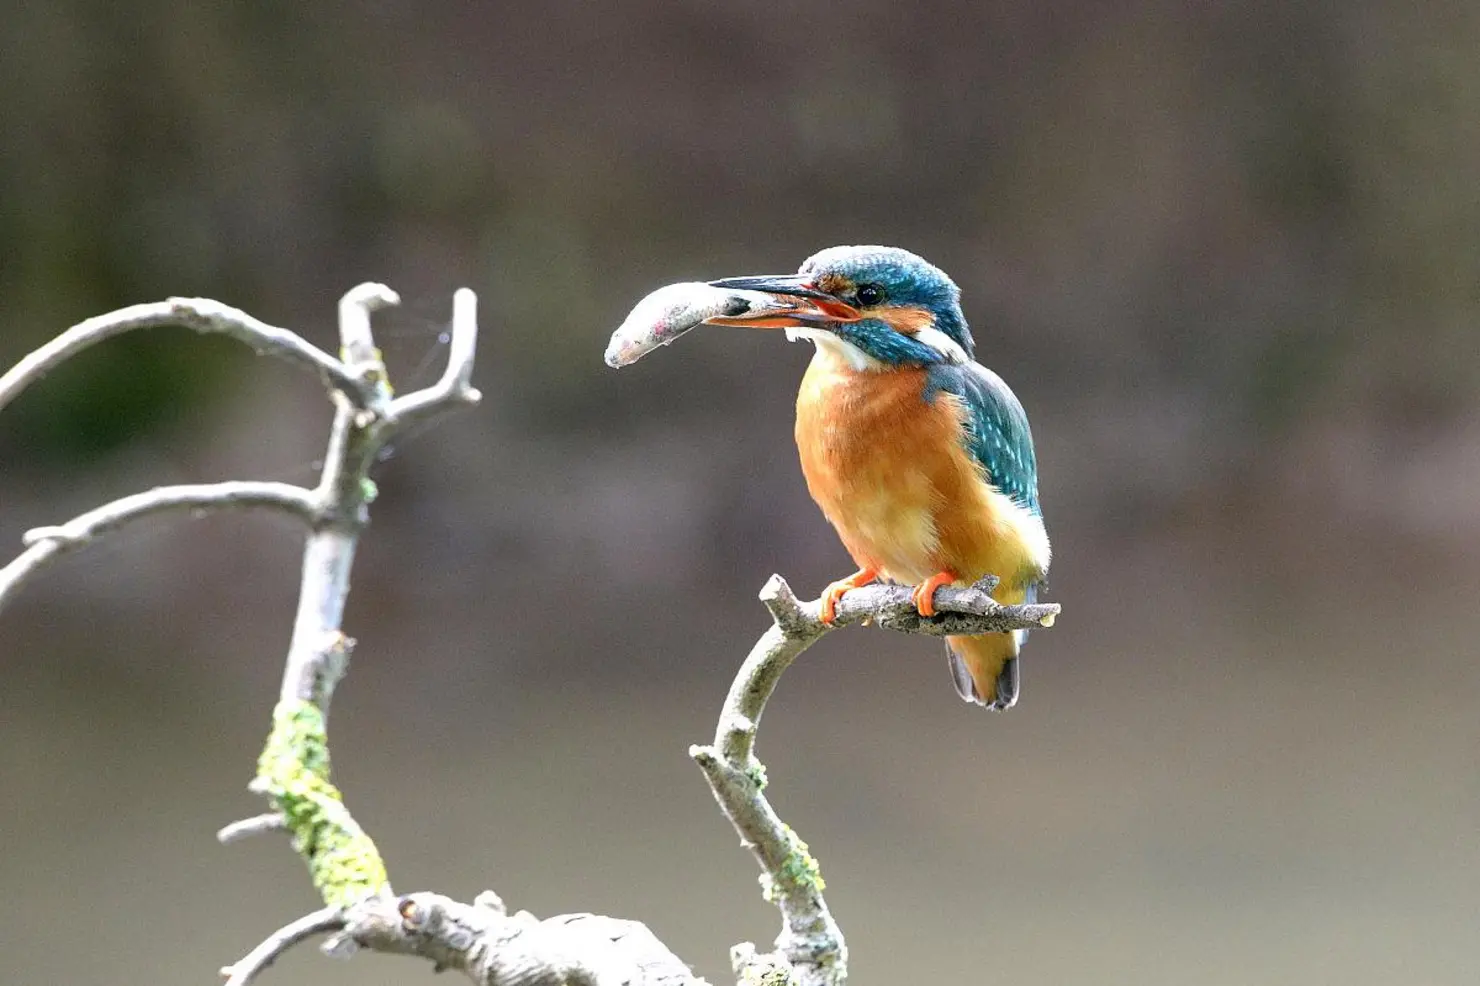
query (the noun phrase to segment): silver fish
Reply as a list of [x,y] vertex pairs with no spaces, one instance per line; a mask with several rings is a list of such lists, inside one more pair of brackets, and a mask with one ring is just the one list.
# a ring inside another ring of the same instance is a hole
[[665,286],[654,291],[640,301],[612,336],[605,353],[605,363],[615,368],[629,365],[660,346],[667,345],[694,327],[714,319],[714,324],[723,324],[723,319],[743,317],[749,319],[796,313],[800,299],[758,291],[715,287],[703,282],[684,282]]

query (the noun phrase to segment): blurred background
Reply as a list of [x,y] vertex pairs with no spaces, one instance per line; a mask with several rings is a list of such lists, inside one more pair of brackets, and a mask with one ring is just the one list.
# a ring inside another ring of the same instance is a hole
[[[958,702],[936,642],[857,629],[828,636],[787,675],[760,736],[775,803],[819,855],[859,982],[1471,984],[1480,977],[1479,776],[1480,495],[1480,8],[1365,2],[834,3],[198,4],[11,4],[0,49],[0,365],[87,316],[175,294],[212,296],[333,347],[335,301],[356,282],[384,280],[407,300],[377,323],[401,390],[434,378],[452,289],[467,284],[481,297],[480,407],[405,443],[376,471],[381,493],[356,571],[347,629],[362,642],[333,718],[337,779],[386,854],[396,886],[470,897],[486,886],[539,915],[587,909],[640,919],[717,984],[735,940],[770,941],[779,923],[686,750],[707,737],[734,669],[768,621],[754,594],[778,570],[808,597],[852,566],[804,490],[791,442],[792,398],[810,350],[770,334],[703,330],[619,373],[600,362],[607,335],[642,294],[669,281],[790,270],[819,247],[852,242],[901,244],[957,278],[982,359],[1010,381],[1032,414],[1063,618],[1026,650],[1022,702],[1000,717]],[[12,906],[0,939],[0,982],[197,984],[315,901],[298,859],[271,838],[221,849],[214,828],[259,807],[245,791],[276,691],[297,585],[299,531],[283,520],[244,516],[148,523],[49,569],[0,618],[0,882]],[[330,414],[317,382],[228,342],[164,329],[110,342],[67,365],[0,415],[0,543],[152,484],[242,477],[311,482]],[[335,964],[305,949],[270,971],[266,983],[430,982],[429,965],[373,956]],[[542,632],[527,616],[578,597]]]

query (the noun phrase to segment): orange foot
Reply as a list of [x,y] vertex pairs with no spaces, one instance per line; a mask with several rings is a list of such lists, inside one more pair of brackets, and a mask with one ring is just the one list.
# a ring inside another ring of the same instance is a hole
[[930,577],[915,588],[912,593],[912,600],[917,610],[922,617],[933,617],[936,613],[933,598],[936,590],[942,586],[950,584],[958,580],[957,574],[947,571],[942,571]]
[[831,625],[835,620],[837,603],[846,592],[874,581],[879,573],[874,569],[864,568],[847,577],[833,582],[826,587],[821,596],[821,619],[824,624]]

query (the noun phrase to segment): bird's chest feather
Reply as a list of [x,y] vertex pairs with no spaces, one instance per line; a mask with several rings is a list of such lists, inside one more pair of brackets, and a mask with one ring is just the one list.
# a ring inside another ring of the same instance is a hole
[[901,581],[920,581],[932,573],[941,542],[938,516],[943,500],[942,478],[960,466],[951,459],[962,459],[959,417],[948,407],[925,404],[923,369],[857,371],[820,350],[809,369],[798,395],[796,437],[803,470],[810,492],[860,565],[872,566]]
[[990,485],[962,442],[963,409],[956,399],[940,393],[926,403],[924,369],[857,370],[820,348],[804,379],[797,401],[796,438],[808,489],[860,567],[873,568],[897,582],[919,582],[940,571],[952,571],[968,583],[989,572],[1003,577],[1005,590],[1011,593],[1047,566],[1045,537],[1040,548],[1041,522]]

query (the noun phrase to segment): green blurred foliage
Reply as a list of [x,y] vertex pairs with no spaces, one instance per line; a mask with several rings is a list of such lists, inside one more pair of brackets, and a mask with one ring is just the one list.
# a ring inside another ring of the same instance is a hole
[[163,429],[208,427],[212,410],[236,392],[232,384],[240,356],[223,342],[182,341],[176,332],[157,330],[129,335],[109,342],[107,347],[75,358],[10,408],[0,423],[0,447],[29,467],[53,466],[64,471],[100,459],[121,446],[146,440]]

